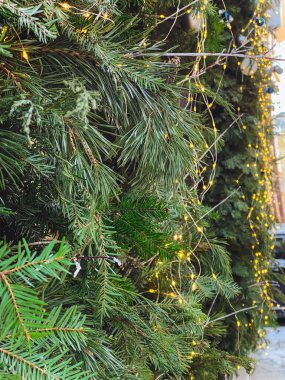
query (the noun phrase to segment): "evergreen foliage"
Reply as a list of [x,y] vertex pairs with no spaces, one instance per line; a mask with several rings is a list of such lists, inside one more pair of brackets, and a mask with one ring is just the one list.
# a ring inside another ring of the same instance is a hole
[[[262,105],[259,101],[259,93],[263,90],[261,86],[262,80],[257,72],[253,78],[242,76],[239,68],[237,59],[230,59],[223,80],[223,85],[220,90],[220,95],[228,100],[242,116],[242,123],[233,127],[224,134],[224,145],[219,153],[219,157],[214,184],[206,202],[213,206],[230,196],[229,200],[220,206],[213,216],[216,231],[219,238],[227,240],[229,250],[232,261],[232,272],[235,280],[242,289],[240,296],[235,298],[235,302],[238,308],[252,308],[239,315],[239,324],[245,327],[238,330],[233,328],[236,323],[229,319],[228,338],[221,346],[233,353],[240,351],[244,353],[255,349],[265,333],[265,328],[269,319],[275,320],[270,310],[271,302],[276,296],[276,292],[273,287],[267,292],[263,285],[271,281],[273,274],[267,271],[269,261],[272,261],[272,237],[269,231],[273,224],[274,218],[272,210],[266,203],[259,201],[257,194],[262,192],[263,164],[264,157],[259,153],[259,146],[263,144],[260,134],[260,121],[262,117]],[[238,34],[241,27],[250,17],[250,13],[254,10],[253,4],[249,6],[247,1],[233,1],[229,6],[229,12],[234,16],[235,22],[232,30],[234,35]],[[221,133],[231,124],[231,117],[217,104],[212,111],[216,122]],[[207,78],[207,82],[213,84],[219,80],[220,74],[217,70],[213,69]],[[258,277],[261,272],[257,265],[258,257],[262,255],[262,269],[265,274],[262,281]],[[224,38],[224,44],[232,37],[228,34]],[[268,133],[270,125],[266,125],[264,128]],[[251,220],[250,214],[254,220],[254,229]],[[265,3],[264,12],[269,5]]]
[[[223,177],[222,169],[239,176],[244,151],[238,150],[242,144],[239,131],[234,129],[236,154],[228,157],[229,137],[217,143],[215,131],[210,127],[203,94],[216,102],[215,123],[229,125],[235,115],[235,78],[227,78],[219,94],[220,68],[211,69],[212,76],[204,75],[203,84],[195,82],[189,90],[184,76],[196,65],[194,58],[176,62],[158,56],[167,49],[195,50],[200,38],[191,32],[182,34],[179,22],[167,36],[171,24],[166,18],[176,10],[176,1],[159,2],[155,0],[83,1],[62,2],[29,0],[22,2],[5,0],[1,3],[0,70],[0,254],[0,371],[0,378],[48,379],[141,380],[164,379],[217,379],[234,373],[239,365],[251,370],[252,362],[246,356],[248,347],[237,347],[237,336],[245,331],[236,326],[236,315],[243,306],[251,266],[241,260],[241,252],[249,243],[241,232],[247,203],[233,198],[215,212],[210,209],[232,192],[230,177]],[[205,46],[216,52],[226,44],[215,4],[194,2],[194,12],[204,12],[209,28]],[[199,169],[221,149],[221,164],[217,171],[217,187],[212,191],[208,207],[201,204],[204,194]],[[249,197],[257,185],[249,175],[244,190]],[[198,110],[189,109],[190,97],[196,97]],[[248,288],[245,302],[251,302],[252,288]],[[253,115],[248,105],[248,123]],[[181,1],[181,7],[187,6],[188,1]]]

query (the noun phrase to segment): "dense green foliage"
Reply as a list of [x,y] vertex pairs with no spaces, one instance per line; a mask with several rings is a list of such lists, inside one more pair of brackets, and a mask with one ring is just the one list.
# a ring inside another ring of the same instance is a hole
[[[223,182],[223,166],[236,170],[231,176],[239,175],[244,152],[239,138],[246,144],[238,129],[234,130],[235,141],[227,134],[224,142],[215,143],[215,137],[201,92],[215,101],[215,124],[229,125],[235,116],[235,88],[239,84],[229,68],[219,94],[218,89],[222,73],[220,65],[203,76],[203,92],[199,82],[185,82],[185,76],[192,71],[196,61],[188,58],[179,62],[152,55],[170,48],[195,51],[198,40],[197,34],[182,32],[179,21],[168,35],[172,23],[165,17],[175,12],[176,1],[165,2],[163,10],[157,0],[79,1],[68,3],[5,0],[0,8],[1,31],[0,42],[0,203],[0,301],[0,369],[9,380],[16,374],[25,379],[121,380],[184,379],[213,380],[235,372],[239,365],[251,369],[246,346],[237,346],[238,334],[244,332],[236,324],[238,311],[242,308],[251,268],[250,260],[239,270],[241,253],[250,244],[240,231],[248,205],[233,197],[223,207],[211,212],[210,208],[225,198],[233,190],[230,176],[228,188]],[[204,47],[216,51],[229,45],[214,3],[195,2],[193,12],[204,12],[209,28]],[[217,148],[221,149],[216,184],[207,202],[210,206],[202,205],[204,191],[199,170],[217,154]],[[250,197],[256,185],[249,172],[243,190]],[[189,109],[190,96],[196,96],[197,110]],[[237,149],[231,163],[228,156],[231,143]],[[253,110],[248,104],[248,124]],[[181,0],[181,8],[189,3]],[[246,305],[252,301],[248,295]]]
[[[228,201],[221,205],[214,215],[215,230],[219,238],[227,240],[232,263],[232,270],[234,278],[242,289],[241,295],[234,300],[239,309],[257,306],[239,315],[240,323],[243,328],[236,330],[234,320],[229,320],[228,339],[224,341],[222,346],[231,352],[245,352],[256,349],[269,319],[275,319],[270,311],[270,299],[276,299],[276,290],[272,287],[269,292],[263,287],[264,283],[270,279],[272,273],[256,281],[260,269],[268,270],[268,264],[271,259],[272,245],[272,237],[269,232],[274,220],[271,208],[259,194],[264,194],[270,190],[270,186],[264,187],[263,183],[268,173],[264,173],[264,162],[265,158],[260,147],[263,143],[260,132],[268,133],[268,139],[272,138],[269,124],[261,124],[263,110],[259,94],[266,82],[270,84],[270,79],[262,78],[258,72],[252,78],[244,76],[240,72],[237,59],[233,59],[228,63],[220,93],[222,97],[228,99],[241,116],[241,126],[235,125],[227,130],[223,137],[224,145],[219,155],[214,184],[206,201],[213,206],[228,197]],[[253,10],[253,6],[248,6],[248,1],[233,1],[229,6],[229,11],[234,17],[233,34],[237,36]],[[212,111],[218,128],[222,134],[231,124],[231,119],[222,107],[216,105]],[[218,81],[220,73],[213,69],[211,75],[205,80],[213,85]],[[225,39],[231,40],[229,34]]]

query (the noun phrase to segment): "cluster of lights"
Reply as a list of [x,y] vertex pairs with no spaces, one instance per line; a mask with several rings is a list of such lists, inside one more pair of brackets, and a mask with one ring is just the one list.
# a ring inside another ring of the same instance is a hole
[[[259,78],[258,102],[260,109],[259,121],[255,127],[257,132],[257,138],[255,144],[248,144],[248,148],[255,160],[252,164],[248,163],[247,167],[252,167],[254,171],[254,175],[258,184],[256,191],[249,201],[251,205],[247,216],[252,238],[252,262],[255,279],[255,283],[259,290],[259,299],[253,301],[253,305],[257,305],[259,318],[256,322],[253,320],[244,326],[249,328],[255,323],[259,327],[258,336],[263,339],[266,332],[264,328],[268,323],[269,318],[264,309],[272,308],[273,304],[270,295],[270,285],[268,279],[268,273],[270,265],[270,255],[274,246],[272,243],[273,236],[269,236],[269,230],[274,221],[274,216],[272,213],[273,190],[272,185],[272,168],[273,164],[272,151],[270,145],[272,128],[271,109],[271,96],[264,90],[270,85],[271,81],[270,74],[271,60],[266,58],[268,50],[269,32],[265,25],[261,27],[255,24],[252,18],[246,28],[255,28],[251,38],[251,43],[254,50],[248,54],[257,54],[265,56],[258,61],[259,73]],[[265,0],[259,0],[256,5],[255,17],[260,18],[264,14],[268,5]],[[264,232],[268,234],[268,242],[265,235],[263,237],[262,245],[259,239],[262,227]],[[261,343],[258,348],[264,348],[266,343]],[[242,29],[242,33],[246,30]]]

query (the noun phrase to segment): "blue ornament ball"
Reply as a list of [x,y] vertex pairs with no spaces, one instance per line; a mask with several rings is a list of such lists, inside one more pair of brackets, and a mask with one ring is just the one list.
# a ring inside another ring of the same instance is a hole
[[262,91],[264,91],[264,93],[272,94],[274,91],[273,87],[270,87],[266,88]]
[[225,11],[223,15],[223,16],[227,22],[230,22],[230,17],[231,17],[229,13],[230,12]]
[[234,20],[233,16],[227,11],[225,10],[219,10],[220,17],[221,15],[225,23],[226,22],[228,24],[233,22]]
[[254,17],[253,20],[255,23],[257,25],[261,27],[262,26],[265,24],[265,21],[263,17]]

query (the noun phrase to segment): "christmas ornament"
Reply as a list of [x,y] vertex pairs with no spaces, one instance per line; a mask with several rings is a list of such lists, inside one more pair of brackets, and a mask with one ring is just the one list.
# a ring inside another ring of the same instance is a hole
[[264,90],[264,93],[272,94],[274,91],[273,87],[269,86],[268,88],[264,88],[263,92]]
[[232,23],[234,20],[234,19],[230,14],[228,11],[224,10],[219,10],[219,15],[222,16],[224,22],[226,22],[228,24]]
[[254,17],[253,20],[256,25],[261,27],[262,26],[265,24],[265,21],[263,17]]
[[269,66],[266,70],[265,68],[265,72],[269,75],[274,74],[282,74],[283,72],[283,68],[278,65],[274,65],[270,67]]
[[274,72],[278,74],[282,74],[283,72],[283,68],[278,65],[274,65],[272,68],[272,72]]
[[252,75],[257,71],[258,67],[258,65],[256,61],[247,57],[245,58],[244,58],[240,66],[242,73],[242,74],[247,76]]
[[197,33],[201,31],[205,22],[204,16],[202,14],[198,13],[199,14],[193,14],[189,13],[191,14],[186,14],[181,17],[181,26],[184,31],[187,32],[190,30],[192,30],[192,32]]

